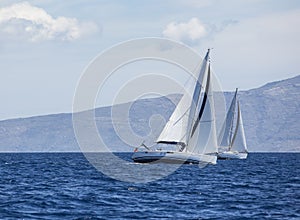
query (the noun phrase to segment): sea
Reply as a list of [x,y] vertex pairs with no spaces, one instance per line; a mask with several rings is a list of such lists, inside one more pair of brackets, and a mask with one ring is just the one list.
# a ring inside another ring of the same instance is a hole
[[[0,153],[0,219],[139,219],[281,219],[300,219],[300,153],[250,153],[247,160],[221,160],[215,165],[210,165],[203,167],[188,164],[180,166],[168,175],[152,181],[138,182],[131,182],[114,179],[101,172],[81,153]],[[120,153],[115,154],[133,166],[140,166],[144,169],[151,169],[151,165],[134,164],[130,161],[131,153]],[[123,166],[114,167],[117,174]],[[166,169],[163,167],[173,165],[160,165],[158,169]],[[101,157],[106,158],[105,152]],[[146,174],[140,178],[147,178]]]

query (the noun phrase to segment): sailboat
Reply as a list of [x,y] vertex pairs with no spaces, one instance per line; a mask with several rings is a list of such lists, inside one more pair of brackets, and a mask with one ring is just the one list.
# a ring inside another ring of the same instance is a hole
[[[219,148],[218,159],[246,159],[248,154],[242,118],[239,101],[237,99],[237,95],[238,89],[236,89],[235,93],[228,111],[220,133],[219,140]],[[235,110],[237,105],[237,111]],[[236,121],[234,120],[236,117]]]
[[209,54],[211,50],[208,50],[206,55],[201,64],[200,69],[195,80],[194,76],[190,78],[185,87],[186,89],[181,99],[175,109],[156,141],[154,147],[149,147],[144,144],[134,150],[135,151],[132,156],[133,162],[144,163],[154,162],[173,163],[204,164],[216,164],[217,158],[217,139],[215,123],[215,117],[212,86]]

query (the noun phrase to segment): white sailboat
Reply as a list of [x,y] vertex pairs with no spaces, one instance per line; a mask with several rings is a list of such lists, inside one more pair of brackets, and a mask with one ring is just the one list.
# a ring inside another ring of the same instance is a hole
[[136,148],[132,158],[135,162],[146,163],[152,162],[181,163],[193,163],[197,164],[201,163],[208,164],[216,164],[217,156],[217,142],[215,122],[215,117],[212,86],[211,79],[209,55],[209,50],[208,50],[197,76],[197,81],[192,78],[187,82],[186,90],[171,116],[159,136],[153,149],[142,144],[143,150],[140,148]]
[[[219,148],[218,159],[246,159],[248,154],[242,118],[239,101],[237,99],[237,88],[231,103],[230,107],[227,113],[226,118],[222,127],[219,138]],[[237,112],[236,109],[236,104],[237,106]],[[236,121],[233,120],[236,118]]]

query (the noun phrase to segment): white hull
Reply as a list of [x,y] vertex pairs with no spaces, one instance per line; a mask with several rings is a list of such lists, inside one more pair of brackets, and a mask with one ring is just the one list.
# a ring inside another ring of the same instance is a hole
[[218,157],[213,155],[195,154],[185,152],[167,151],[137,151],[139,152],[134,152],[132,158],[134,162],[143,163],[157,162],[168,163],[177,163],[196,164],[216,164],[217,158]]
[[224,151],[226,152],[222,152],[218,153],[218,159],[246,159],[248,154],[248,153],[235,152],[229,151]]

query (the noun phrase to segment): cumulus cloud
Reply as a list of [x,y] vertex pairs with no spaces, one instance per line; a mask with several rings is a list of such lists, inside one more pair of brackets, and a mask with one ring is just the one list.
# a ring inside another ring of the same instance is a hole
[[187,22],[182,22],[180,23],[172,22],[168,24],[163,32],[163,36],[169,38],[180,41],[193,43],[205,36],[206,36],[207,32],[205,25],[197,18],[192,18]]
[[57,40],[70,41],[78,39],[86,35],[90,34],[94,32],[98,29],[97,25],[91,22],[79,22],[76,18],[60,17],[54,18],[45,11],[44,9],[30,5],[28,2],[22,2],[6,7],[0,8],[0,33],[5,34],[12,37],[24,38],[32,42],[48,40]]

